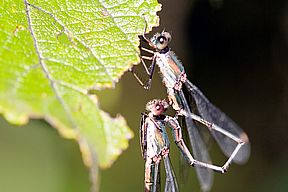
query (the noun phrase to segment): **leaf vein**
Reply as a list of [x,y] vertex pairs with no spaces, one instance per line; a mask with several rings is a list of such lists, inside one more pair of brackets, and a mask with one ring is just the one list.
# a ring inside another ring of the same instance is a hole
[[[51,13],[43,9],[42,8],[35,5],[31,4],[26,1],[28,0],[23,0],[28,3],[27,4],[28,5],[34,8],[47,14],[53,18],[63,29],[64,32],[72,43],[74,42],[71,39],[71,34],[74,34],[69,30],[68,30],[62,22],[56,17]],[[95,53],[89,46],[76,36],[72,37],[74,38],[79,42],[87,49],[91,52],[93,56],[99,63],[103,68],[108,77],[111,81],[113,83],[114,83],[113,79],[112,74],[108,71],[103,63]]]
[[31,18],[29,9],[30,3],[26,0],[24,0],[26,14],[29,28],[34,44],[35,49],[38,57],[39,63],[42,68],[43,71],[47,78],[50,83],[52,89],[58,101],[59,101],[63,108],[74,130],[77,130],[78,133],[79,129],[76,124],[72,117],[72,115],[65,103],[58,92],[55,82],[51,76],[43,59],[43,57],[40,51],[38,43],[33,29],[31,25]]

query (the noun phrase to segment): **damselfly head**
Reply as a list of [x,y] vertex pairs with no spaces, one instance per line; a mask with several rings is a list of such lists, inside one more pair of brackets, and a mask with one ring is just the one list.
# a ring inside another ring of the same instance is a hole
[[164,32],[160,33],[156,33],[150,40],[153,45],[155,45],[155,47],[159,50],[165,49],[168,45],[171,39],[171,37],[170,33],[162,31]]
[[164,100],[155,99],[150,101],[146,104],[146,110],[151,112],[154,115],[160,115],[164,112],[166,111],[169,106],[169,104]]

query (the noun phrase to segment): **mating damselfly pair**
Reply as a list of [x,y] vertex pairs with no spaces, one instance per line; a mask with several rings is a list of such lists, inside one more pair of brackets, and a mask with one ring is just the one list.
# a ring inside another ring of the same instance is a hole
[[[171,128],[175,142],[179,148],[183,156],[191,166],[195,166],[196,172],[202,191],[209,191],[212,185],[213,179],[213,175],[212,171],[223,173],[227,171],[229,165],[233,162],[240,164],[245,163],[249,157],[250,153],[250,147],[248,138],[244,131],[239,127],[227,116],[210,102],[198,88],[187,79],[183,64],[178,59],[168,46],[172,36],[167,32],[156,33],[150,40],[143,35],[144,40],[148,43],[153,50],[140,47],[143,50],[153,55],[151,57],[143,56],[140,58],[149,78],[147,83],[143,83],[133,69],[130,69],[138,81],[144,88],[150,89],[153,75],[156,64],[159,68],[162,81],[167,90],[168,98],[168,102],[161,100],[153,100],[147,103],[146,108],[150,113],[143,113],[142,117],[140,131],[140,137],[142,152],[145,162],[145,191],[160,191],[159,161],[163,158],[166,172],[166,177],[165,192],[172,191],[170,192],[178,191],[175,175],[171,167],[169,157],[169,142],[165,127],[167,126]],[[203,127],[198,124],[204,125],[210,132],[223,152],[228,158],[223,166],[217,166],[212,164],[206,145],[201,136]],[[182,139],[181,127],[178,121],[179,116],[184,117],[185,122],[182,126],[182,130],[186,129],[192,149],[193,157]],[[170,104],[176,112],[175,117],[168,116],[163,114]],[[151,66],[147,67],[144,60],[148,60],[152,61]]]

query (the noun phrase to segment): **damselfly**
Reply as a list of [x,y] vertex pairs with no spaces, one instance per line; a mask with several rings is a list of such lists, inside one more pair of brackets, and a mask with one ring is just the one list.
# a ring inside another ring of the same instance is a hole
[[[161,33],[157,33],[149,40],[143,35],[144,40],[149,44],[154,51],[144,48],[140,48],[144,51],[153,54],[152,57],[142,56],[141,60],[144,67],[149,76],[148,84],[144,84],[135,73],[133,69],[131,69],[134,75],[141,85],[147,89],[150,89],[154,70],[156,65],[159,67],[162,79],[167,91],[169,103],[178,114],[184,116],[190,143],[192,147],[193,156],[201,162],[210,163],[211,161],[205,143],[201,137],[200,130],[195,121],[199,121],[207,125],[212,135],[225,155],[229,158],[227,166],[222,169],[226,170],[232,161],[239,164],[245,163],[249,157],[250,153],[250,147],[248,137],[240,127],[220,110],[212,104],[209,101],[199,89],[186,78],[184,67],[174,53],[170,49],[168,45],[171,39],[171,35],[167,32],[163,32]],[[196,168],[197,176],[203,191],[209,191],[213,181],[212,171],[210,169],[200,168]],[[143,60],[152,60],[152,65],[148,68]],[[188,93],[185,96],[184,90]],[[201,120],[197,118],[200,116]]]
[[160,192],[160,172],[159,165],[160,161],[163,157],[165,167],[166,177],[165,191],[171,191],[175,192],[178,191],[178,188],[175,175],[172,168],[169,157],[169,141],[167,133],[165,128],[167,124],[172,130],[175,142],[177,140],[179,129],[178,121],[171,117],[163,115],[163,113],[169,106],[167,102],[159,100],[153,100],[148,102],[146,106],[146,110],[150,113],[142,113],[141,123],[140,128],[140,143],[141,147],[142,155],[145,161],[145,173],[144,186],[145,192]]
[[[160,191],[160,174],[159,163],[163,157],[165,167],[166,177],[165,192],[174,192],[178,191],[178,188],[175,175],[172,168],[169,157],[169,152],[170,144],[168,136],[166,130],[166,126],[170,128],[172,132],[174,140],[176,144],[180,150],[183,156],[187,161],[190,165],[201,168],[207,168],[221,173],[225,172],[227,168],[233,157],[230,157],[222,167],[199,161],[192,156],[182,138],[182,131],[176,117],[173,117],[162,114],[165,112],[169,105],[165,100],[154,99],[146,104],[146,109],[149,113],[142,113],[141,123],[140,130],[140,143],[141,147],[142,155],[145,161],[145,192],[149,192]],[[211,126],[211,125],[200,117],[193,114],[194,118],[198,121],[202,123],[210,129],[214,129],[221,134],[225,135],[229,137],[239,143],[232,154],[236,154],[244,143],[230,134],[220,128]]]

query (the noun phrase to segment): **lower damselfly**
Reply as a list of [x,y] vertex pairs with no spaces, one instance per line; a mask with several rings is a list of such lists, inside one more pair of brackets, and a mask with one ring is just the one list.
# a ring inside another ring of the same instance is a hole
[[[201,118],[202,123],[206,124],[211,134],[217,142],[222,151],[229,159],[229,163],[234,162],[240,164],[246,163],[250,155],[250,146],[248,137],[244,131],[232,120],[219,109],[212,104],[197,87],[188,80],[183,65],[177,57],[174,52],[172,52],[168,46],[172,36],[167,32],[163,31],[163,32],[155,34],[150,40],[143,35],[144,40],[151,46],[152,50],[141,47],[142,50],[152,54],[152,57],[142,56],[141,59],[142,63],[149,77],[147,83],[142,82],[132,67],[131,71],[141,85],[146,89],[150,89],[153,75],[156,65],[159,67],[162,81],[167,91],[169,104],[177,113],[185,118],[185,124],[188,134],[190,143],[192,148],[193,156],[200,161],[206,163],[210,163],[211,161],[206,145],[201,136],[201,128],[197,125],[198,117]],[[213,175],[211,170],[196,167],[196,172],[202,191],[209,191],[213,182]],[[150,67],[145,64],[144,60],[149,60],[153,62]],[[239,143],[241,143],[241,148],[239,147]],[[238,148],[237,153],[234,151]],[[216,131],[220,129],[222,131]]]
[[145,161],[145,177],[144,181],[145,188],[145,192],[156,192],[160,191],[160,172],[159,165],[162,158],[164,162],[166,177],[165,188],[165,192],[174,192],[179,191],[175,175],[172,168],[169,157],[170,144],[166,129],[166,127],[170,127],[174,140],[174,141],[180,150],[182,155],[189,165],[194,166],[201,169],[205,168],[224,173],[227,169],[233,158],[244,144],[242,141],[226,131],[216,126],[211,124],[200,117],[196,115],[193,115],[193,119],[204,125],[209,129],[212,129],[219,133],[228,137],[238,143],[232,154],[224,164],[223,166],[219,166],[199,161],[193,158],[182,137],[182,131],[178,121],[177,117],[172,117],[164,114],[164,113],[170,105],[164,100],[155,99],[150,101],[146,105],[146,110],[150,113],[142,113],[140,128],[140,142],[142,154]]

